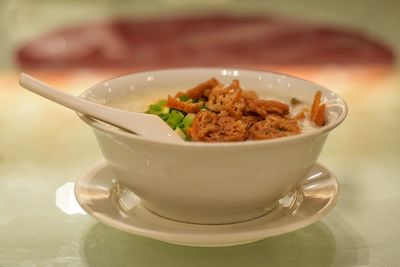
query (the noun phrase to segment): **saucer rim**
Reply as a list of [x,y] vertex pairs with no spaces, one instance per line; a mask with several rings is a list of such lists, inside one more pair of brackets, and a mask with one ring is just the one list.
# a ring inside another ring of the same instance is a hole
[[[74,185],[74,194],[78,203],[86,213],[98,221],[116,229],[136,235],[150,238],[169,243],[187,246],[206,247],[232,246],[254,242],[269,237],[285,234],[303,228],[316,222],[330,212],[336,204],[340,190],[340,185],[336,176],[327,168],[323,165],[317,162],[313,165],[325,171],[328,175],[324,180],[332,180],[334,188],[328,202],[322,208],[315,211],[312,215],[290,223],[279,226],[262,228],[258,230],[251,229],[251,226],[246,228],[244,224],[258,220],[268,215],[268,214],[252,220],[232,224],[212,225],[205,225],[188,223],[171,220],[157,215],[149,211],[142,207],[142,210],[149,214],[167,222],[177,225],[181,224],[186,226],[191,225],[199,230],[191,233],[184,232],[179,234],[140,227],[133,225],[98,212],[89,205],[80,197],[79,188],[86,184],[90,184],[96,175],[98,173],[109,166],[106,160],[100,160],[94,164],[82,175],[77,178]],[[201,229],[222,228],[226,228],[233,225],[244,225],[240,232],[232,232],[228,234],[212,233],[203,234]],[[289,215],[285,213],[284,217]]]

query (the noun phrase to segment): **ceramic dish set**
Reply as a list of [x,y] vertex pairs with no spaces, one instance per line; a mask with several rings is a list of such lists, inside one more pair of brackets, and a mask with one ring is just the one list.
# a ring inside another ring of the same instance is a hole
[[81,97],[105,104],[137,94],[165,89],[183,90],[214,76],[226,85],[233,79],[239,79],[242,85],[262,95],[275,95],[288,100],[293,97],[310,104],[317,89],[322,92],[324,102],[327,106],[327,122],[325,126],[299,135],[269,140],[220,143],[185,142],[181,144],[153,141],[97,121],[87,116],[79,114],[82,120],[92,127],[106,161],[94,166],[76,182],[75,191],[78,202],[91,215],[103,223],[127,232],[173,243],[196,246],[221,246],[241,244],[299,229],[316,221],[326,214],[336,203],[339,187],[335,175],[316,162],[329,132],[343,121],[347,113],[346,103],[333,92],[314,83],[282,74],[251,70],[223,68],[191,68],[153,71],[126,75],[97,84],[83,93]]

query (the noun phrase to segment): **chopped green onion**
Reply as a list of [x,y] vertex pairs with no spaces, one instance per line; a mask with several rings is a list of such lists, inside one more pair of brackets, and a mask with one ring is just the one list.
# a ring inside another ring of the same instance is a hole
[[186,102],[187,101],[191,99],[188,97],[189,96],[183,95],[179,97],[179,100],[182,101]]
[[[196,114],[190,113],[188,114],[185,112],[170,108],[166,106],[166,100],[161,100],[154,104],[150,105],[146,113],[151,114],[157,115],[162,119],[173,129],[180,135],[183,139],[188,140],[187,130],[191,127],[194,118],[195,118]],[[192,102],[195,99],[191,99],[187,97],[183,100]]]
[[167,100],[163,99],[160,100],[156,103],[160,105],[162,106],[165,106],[167,102]]
[[170,108],[166,106],[161,110],[161,114],[168,114],[170,110]]
[[290,102],[291,102],[292,105],[297,105],[302,103],[302,101],[298,99],[293,97]]
[[192,113],[190,113],[186,115],[182,121],[183,122],[179,125],[179,129],[180,128],[186,133],[189,128],[191,127],[193,120],[194,119],[196,115]]
[[157,104],[152,104],[154,105],[150,105],[149,109],[154,112],[158,112],[162,110],[163,107],[161,105]]
[[179,127],[175,129],[175,131],[178,135],[182,137],[182,139],[187,140],[187,136],[184,131],[182,131]]
[[156,115],[165,114],[169,112],[169,108],[165,106],[166,102],[166,100],[160,100],[155,104],[150,105],[148,110],[145,112],[148,114],[154,114]]
[[165,121],[167,121],[169,117],[169,113],[164,113],[166,114],[158,114],[160,115],[157,115]]
[[183,113],[179,111],[175,110],[172,110],[169,115],[168,119],[166,121],[170,127],[174,129],[175,130],[184,117]]

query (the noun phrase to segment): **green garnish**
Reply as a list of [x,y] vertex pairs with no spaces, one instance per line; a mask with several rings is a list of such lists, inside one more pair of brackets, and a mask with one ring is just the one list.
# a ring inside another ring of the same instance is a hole
[[169,117],[169,113],[164,113],[166,114],[160,114],[157,116],[161,117],[164,121],[168,121],[167,120]]
[[[166,123],[180,135],[183,139],[188,140],[188,130],[191,126],[194,118],[195,118],[196,114],[191,113],[187,114],[185,112],[174,109],[170,109],[170,108],[166,106],[166,100],[161,100],[156,103],[149,106],[149,108],[145,113],[156,115],[163,119]],[[195,101],[195,99],[191,99],[186,97],[186,101],[189,102]]]
[[149,109],[154,112],[159,112],[161,111],[163,107],[161,105],[157,104],[152,104],[154,105],[150,105]]
[[190,113],[186,115],[182,121],[183,122],[179,125],[179,129],[180,128],[186,133],[189,128],[191,127],[193,120],[194,119],[196,115],[192,113]]
[[180,128],[179,127],[175,129],[175,131],[178,135],[182,137],[182,139],[187,140],[187,136],[185,132]]
[[179,100],[185,102],[191,99],[192,98],[187,97],[189,96],[183,95],[179,97]]
[[156,103],[163,106],[165,106],[167,102],[167,101],[163,99],[161,100],[160,100]]
[[182,120],[183,120],[184,116],[184,114],[180,111],[176,110],[172,110],[169,114],[169,116],[167,120],[166,121],[171,128],[175,130],[179,125]]
[[165,106],[166,102],[165,100],[161,100],[154,104],[150,105],[148,111],[147,109],[146,113],[151,114],[159,115],[168,113],[169,112],[169,108]]
[[293,97],[290,102],[291,102],[292,105],[297,105],[302,103],[302,101],[298,99]]

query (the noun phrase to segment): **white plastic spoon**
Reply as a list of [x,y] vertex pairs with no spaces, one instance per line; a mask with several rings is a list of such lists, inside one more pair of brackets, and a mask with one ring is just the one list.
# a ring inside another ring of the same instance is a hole
[[131,112],[117,109],[98,104],[63,92],[52,87],[24,73],[22,73],[20,77],[20,85],[25,88],[39,95],[78,112],[88,115],[105,122],[124,129],[153,140],[168,142],[173,143],[184,142],[184,140],[158,116],[150,114]]

